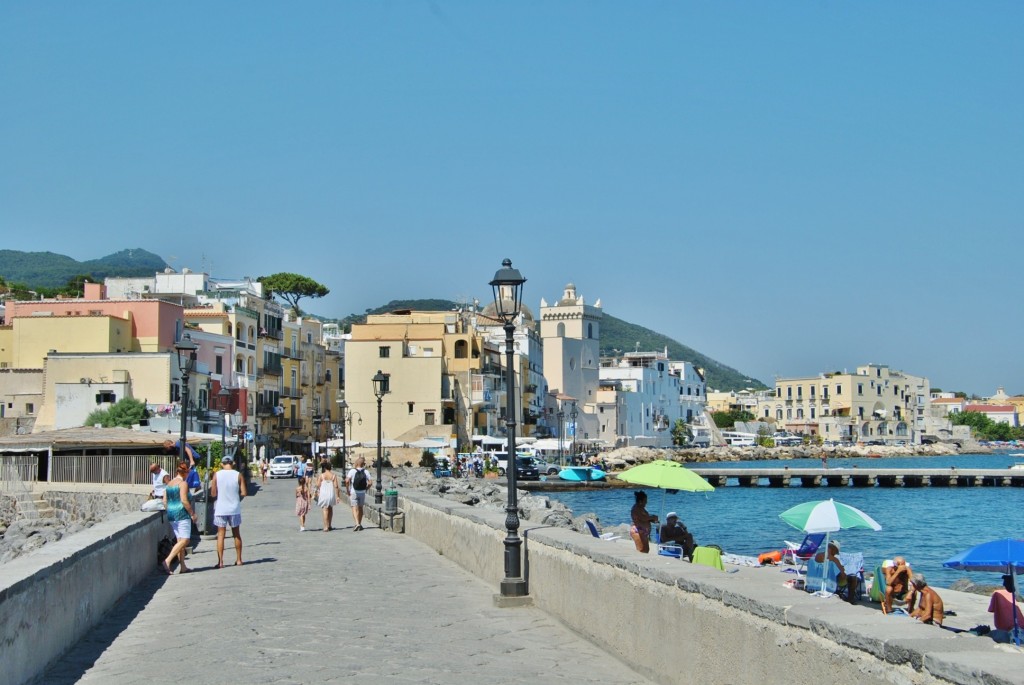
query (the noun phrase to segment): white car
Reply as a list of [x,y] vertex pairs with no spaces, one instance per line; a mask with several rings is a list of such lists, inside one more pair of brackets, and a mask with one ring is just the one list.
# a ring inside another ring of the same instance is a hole
[[280,455],[273,458],[270,464],[269,471],[270,478],[284,477],[285,478],[294,478],[296,475],[296,470],[299,463],[299,457],[295,455]]

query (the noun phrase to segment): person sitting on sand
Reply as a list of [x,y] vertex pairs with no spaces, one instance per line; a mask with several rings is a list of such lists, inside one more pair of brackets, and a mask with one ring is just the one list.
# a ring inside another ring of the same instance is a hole
[[685,525],[679,520],[676,512],[669,512],[666,516],[666,521],[660,530],[660,542],[663,544],[677,544],[681,546],[685,556],[692,561],[693,551],[696,546],[693,535],[687,529]]
[[[1018,630],[1024,630],[1024,615],[1016,601],[1014,590],[1014,579],[1012,575],[1002,575],[1003,589],[996,590],[991,597],[988,612],[993,613],[993,624],[995,629],[991,631],[990,636],[998,642],[1010,642],[1013,638],[1013,632],[1015,625]],[[1013,616],[1016,612],[1016,622]]]
[[630,534],[636,546],[637,550],[643,553],[648,553],[650,548],[649,543],[652,523],[658,523],[658,517],[649,514],[646,509],[647,497],[645,491],[639,490],[634,493],[635,503],[631,510],[632,525],[630,529]]
[[920,604],[909,615],[925,624],[936,624],[941,626],[944,618],[944,606],[941,598],[935,590],[928,585],[923,574],[916,573],[911,577],[911,582],[915,595],[919,597]]
[[[840,542],[833,540],[828,543],[827,556],[828,560],[835,565],[838,571],[836,579],[837,587],[837,594],[845,598],[849,603],[854,604],[857,600],[857,591],[859,581],[857,575],[848,575],[844,566],[838,556],[840,549]],[[823,564],[826,556],[824,552],[818,552],[815,557],[815,561]]]
[[893,599],[903,600],[911,588],[911,569],[903,556],[895,556],[891,566],[883,566],[882,571],[885,583],[885,592],[882,604],[883,613],[892,613]]

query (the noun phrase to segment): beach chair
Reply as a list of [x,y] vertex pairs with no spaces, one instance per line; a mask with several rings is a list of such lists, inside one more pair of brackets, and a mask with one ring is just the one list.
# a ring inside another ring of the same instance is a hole
[[621,536],[610,533],[606,533],[602,534],[598,532],[596,525],[592,520],[586,519],[585,523],[593,537],[607,541],[617,540],[621,538]]
[[[830,596],[836,593],[837,587],[838,567],[826,558],[823,562],[818,562],[812,557],[805,562],[806,572],[805,590],[819,596]],[[823,565],[827,565],[827,573],[823,570]],[[822,579],[824,573],[824,585]]]
[[692,563],[698,565],[703,565],[725,571],[721,556],[721,552],[718,548],[699,546],[694,549],[694,553]]
[[683,555],[683,550],[682,546],[674,544],[658,544],[658,554],[661,556],[665,556],[678,559],[682,559]]
[[825,533],[811,533],[806,535],[803,541],[799,544],[789,541],[784,541],[787,547],[783,552],[781,561],[785,563],[788,556],[790,564],[797,565],[797,574],[806,567],[807,562],[816,554],[826,535]]
[[869,595],[870,600],[877,603],[883,603],[886,589],[886,581],[883,572],[883,565],[880,564],[875,568]]
[[[848,599],[848,584],[840,587],[838,583],[839,568],[828,559],[818,563],[813,557],[806,562],[806,573],[805,590],[820,596],[829,596],[835,594],[844,599]],[[857,578],[857,600],[864,594],[863,553],[839,553],[839,560],[846,570],[847,576],[853,576]],[[823,588],[822,584],[823,564],[827,564],[827,573]]]

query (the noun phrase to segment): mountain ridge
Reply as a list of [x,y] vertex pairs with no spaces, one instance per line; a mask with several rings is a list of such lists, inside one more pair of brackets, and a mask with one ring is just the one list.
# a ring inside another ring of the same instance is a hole
[[78,276],[87,275],[100,282],[107,276],[149,276],[168,267],[162,257],[140,248],[122,250],[97,259],[80,261],[68,256],[48,251],[42,252],[30,252],[15,250],[0,250],[0,276],[8,282],[25,284],[29,287],[40,287],[59,288]]

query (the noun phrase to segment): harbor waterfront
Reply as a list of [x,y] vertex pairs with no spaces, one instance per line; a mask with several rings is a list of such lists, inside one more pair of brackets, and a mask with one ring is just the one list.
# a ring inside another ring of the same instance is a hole
[[[1012,487],[799,487],[737,487],[735,479],[711,493],[687,493],[663,494],[660,490],[647,488],[650,499],[648,509],[662,518],[667,511],[676,511],[700,544],[718,544],[726,553],[753,555],[785,546],[783,540],[800,541],[804,534],[781,521],[778,514],[804,501],[833,498],[864,510],[882,525],[882,531],[844,531],[836,536],[843,544],[844,550],[864,552],[866,570],[897,554],[905,555],[916,571],[923,572],[933,586],[946,587],[963,577],[976,583],[998,585],[998,574],[968,573],[942,568],[942,562],[968,547],[993,539],[1024,536],[1024,488]],[[628,525],[634,489],[609,488],[600,490],[554,491],[544,494],[567,505],[578,516],[593,512],[605,530]],[[886,458],[884,467],[894,469],[1006,469],[1021,459],[1005,454]],[[851,471],[879,466],[877,458],[829,459],[829,470]],[[764,468],[764,462],[738,461],[702,464],[698,468],[727,469]],[[796,459],[785,462],[793,469],[821,468],[820,460]]]

